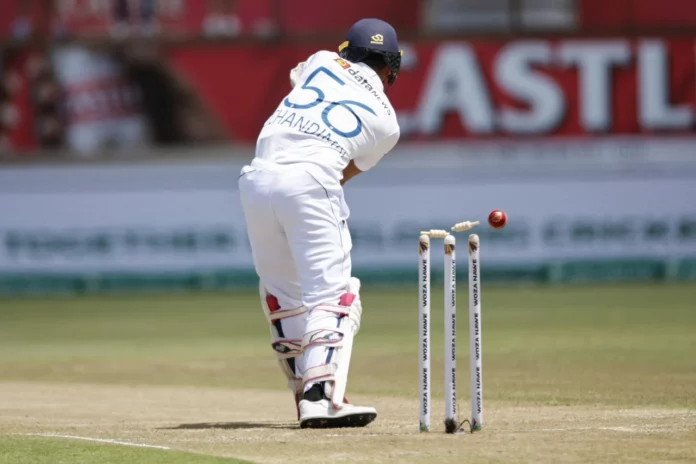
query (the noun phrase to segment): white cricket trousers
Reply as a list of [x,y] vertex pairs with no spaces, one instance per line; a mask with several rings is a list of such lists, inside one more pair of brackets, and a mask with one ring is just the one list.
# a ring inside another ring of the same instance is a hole
[[349,211],[343,198],[343,189],[339,186],[322,185],[304,169],[256,160],[252,165],[245,168],[239,179],[239,189],[256,271],[268,292],[277,297],[282,309],[296,308],[303,305],[309,310],[322,303],[336,304],[345,291],[351,275],[351,264],[350,253],[352,244],[347,222]]
[[[335,314],[324,311],[312,311],[319,304],[337,304],[346,291],[351,274],[350,252],[352,244],[347,222],[349,214],[340,185],[324,186],[316,178],[302,168],[283,166],[256,160],[251,166],[245,167],[239,180],[239,189],[256,271],[268,292],[278,298],[281,309],[290,309],[305,306],[308,311],[301,316],[281,320],[282,335],[292,339],[301,339],[306,333],[319,328],[334,330],[340,327],[342,322]],[[308,348],[297,358],[292,368],[297,378],[301,378],[306,370],[331,362],[334,349],[317,345]],[[308,390],[313,383],[307,382],[303,389]]]

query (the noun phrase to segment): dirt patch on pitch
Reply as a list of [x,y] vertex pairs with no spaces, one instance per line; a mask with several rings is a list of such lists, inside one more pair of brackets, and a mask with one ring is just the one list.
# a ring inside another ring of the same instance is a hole
[[[659,409],[615,409],[603,407],[553,406],[530,407],[490,402],[486,404],[485,430],[473,435],[448,436],[438,431],[425,434],[417,432],[417,400],[389,397],[355,397],[353,401],[374,405],[380,414],[376,422],[364,429],[300,431],[294,419],[295,409],[290,392],[248,391],[186,387],[171,388],[60,384],[0,383],[0,434],[23,434],[46,433],[119,440],[223,456],[232,456],[262,463],[388,462],[542,462],[615,462],[696,461],[696,411]],[[436,401],[434,412],[444,408]]]

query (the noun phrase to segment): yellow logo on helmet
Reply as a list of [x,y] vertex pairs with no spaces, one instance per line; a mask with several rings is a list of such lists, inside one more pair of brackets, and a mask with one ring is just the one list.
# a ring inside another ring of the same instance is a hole
[[371,37],[371,44],[375,44],[382,45],[384,44],[384,38],[382,34],[376,34]]

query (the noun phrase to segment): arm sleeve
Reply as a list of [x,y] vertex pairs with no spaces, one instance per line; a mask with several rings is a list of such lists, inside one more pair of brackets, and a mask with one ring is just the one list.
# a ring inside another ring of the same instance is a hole
[[301,62],[294,68],[290,71],[290,78],[291,86],[294,88],[299,80],[305,67],[306,67],[307,62]]
[[400,136],[400,131],[398,126],[390,135],[382,139],[374,148],[374,149],[359,156],[354,159],[355,166],[363,172],[368,170],[375,166],[380,161],[383,156],[392,150],[398,141]]
[[290,81],[293,88],[295,87],[307,67],[312,64],[312,62],[318,58],[325,56],[330,58],[332,53],[327,51],[320,51],[310,56],[306,61],[300,63],[294,68],[290,72]]

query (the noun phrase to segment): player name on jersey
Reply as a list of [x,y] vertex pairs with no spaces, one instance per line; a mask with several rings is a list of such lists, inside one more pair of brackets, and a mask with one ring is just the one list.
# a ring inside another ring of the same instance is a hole
[[272,125],[284,125],[292,129],[307,135],[313,136],[326,142],[329,146],[337,151],[343,156],[347,156],[348,152],[339,142],[332,137],[331,129],[326,125],[318,122],[288,109],[278,108],[265,123],[264,127]]

